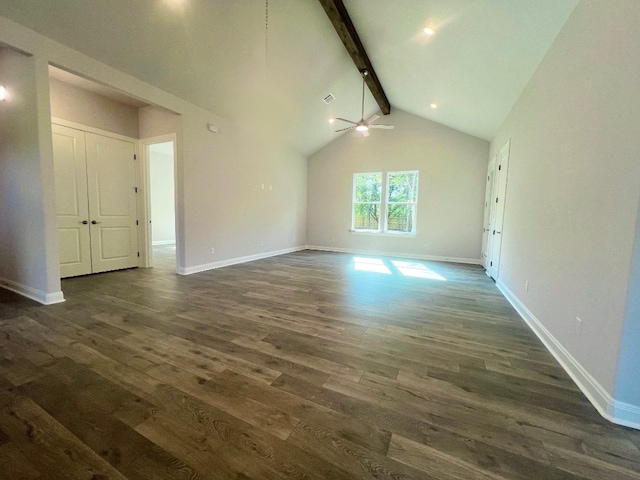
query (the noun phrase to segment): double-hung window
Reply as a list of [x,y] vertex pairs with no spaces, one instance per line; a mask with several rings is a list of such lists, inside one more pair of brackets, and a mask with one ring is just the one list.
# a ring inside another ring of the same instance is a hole
[[387,177],[386,218],[385,231],[392,233],[400,233],[411,234],[415,233],[416,208],[418,189],[418,171],[410,172],[388,172]]
[[354,175],[353,188],[353,210],[352,229],[358,231],[379,232],[381,223],[381,209],[382,173],[364,173]]
[[407,234],[415,234],[416,228],[416,211],[418,192],[418,171],[402,171],[400,172],[389,172],[383,177],[383,173],[358,173],[353,176],[352,231],[374,233]]

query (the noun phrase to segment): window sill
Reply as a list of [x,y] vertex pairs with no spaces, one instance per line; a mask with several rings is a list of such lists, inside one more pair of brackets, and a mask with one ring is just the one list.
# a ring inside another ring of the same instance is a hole
[[412,238],[416,236],[415,232],[406,233],[402,232],[395,233],[391,232],[370,231],[364,230],[354,230],[350,229],[348,233],[359,235],[372,236],[376,236],[395,237],[408,238],[406,237]]

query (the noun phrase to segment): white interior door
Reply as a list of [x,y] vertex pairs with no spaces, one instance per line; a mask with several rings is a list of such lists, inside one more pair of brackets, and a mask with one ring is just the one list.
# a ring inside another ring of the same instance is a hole
[[495,280],[499,278],[499,273],[501,254],[501,247],[503,236],[503,224],[507,184],[510,144],[509,140],[501,149],[498,156],[497,185],[495,197],[495,213],[494,224],[491,233],[493,238],[489,267],[489,275]]
[[86,274],[92,273],[90,238],[88,196],[87,198],[87,174],[86,169],[84,132],[57,125],[52,125],[57,224],[61,278]]
[[485,202],[482,247],[482,264],[488,272],[490,262],[491,252],[493,241],[493,236],[491,233],[493,228],[495,213],[495,202],[493,198],[495,183],[496,157],[494,157],[489,163],[487,173],[487,179],[485,195]]
[[138,266],[137,231],[136,178],[134,158],[136,146],[130,142],[91,133],[85,133],[89,208],[90,213],[91,249],[92,266],[95,273]]

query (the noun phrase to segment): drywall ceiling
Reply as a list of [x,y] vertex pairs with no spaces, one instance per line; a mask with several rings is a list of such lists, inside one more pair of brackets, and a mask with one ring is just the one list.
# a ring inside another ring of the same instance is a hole
[[[265,0],[97,0],[90,2],[83,0],[1,0],[0,14],[107,64],[220,115],[244,122],[307,156],[337,137],[327,119],[336,116],[359,119],[361,78],[317,0],[268,0],[268,29]],[[574,7],[578,0],[343,0],[393,107],[399,108],[488,140],[492,138]],[[366,115],[377,111],[374,99],[366,93]],[[425,37],[420,31],[426,23],[437,29],[435,37]],[[321,98],[332,92],[337,100],[326,106]],[[440,104],[436,111],[428,107],[433,102]]]
[[[396,2],[385,0],[344,0],[392,106],[404,110],[487,140],[492,139],[578,1],[576,0],[403,0]],[[421,32],[424,26],[431,26],[437,32],[432,38]],[[431,103],[437,104],[437,111],[430,107]]]

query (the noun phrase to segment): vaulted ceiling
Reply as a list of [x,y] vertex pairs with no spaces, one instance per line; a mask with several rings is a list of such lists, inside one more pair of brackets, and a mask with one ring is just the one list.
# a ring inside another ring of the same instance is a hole
[[[359,119],[361,78],[318,0],[267,0],[244,0],[57,0],[51,3],[40,0],[1,0],[0,14],[107,64],[223,116],[245,122],[307,156],[337,137],[327,119],[337,116]],[[343,0],[393,108],[398,108],[490,141],[579,0]],[[378,110],[372,95],[366,94],[366,115]],[[321,99],[331,92],[337,99],[327,106]],[[429,25],[437,33],[428,37],[421,29]]]

